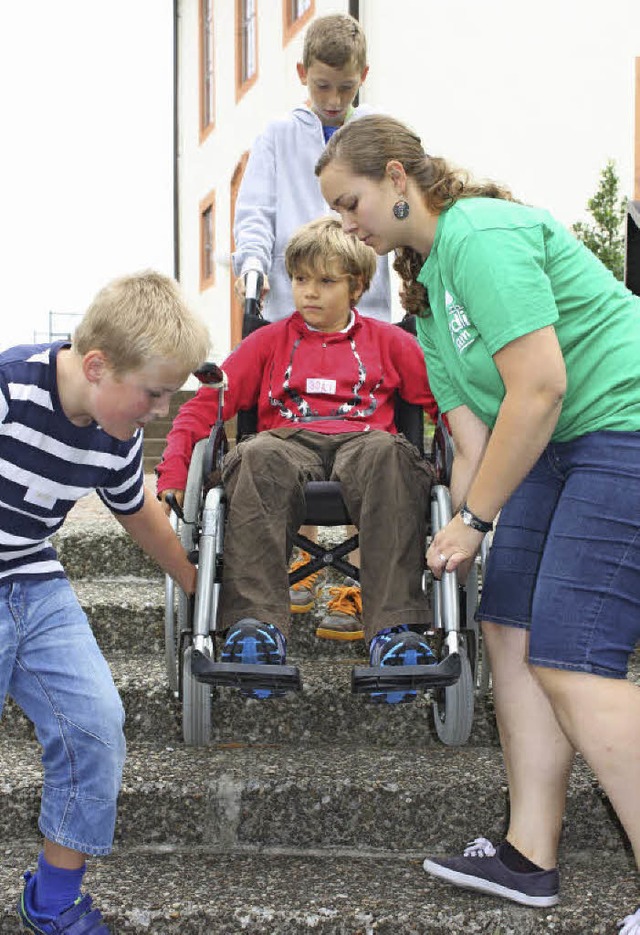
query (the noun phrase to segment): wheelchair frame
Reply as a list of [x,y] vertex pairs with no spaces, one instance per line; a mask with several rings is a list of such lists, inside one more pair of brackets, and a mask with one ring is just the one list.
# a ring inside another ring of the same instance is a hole
[[[229,449],[222,417],[223,391],[221,387],[217,419],[208,438],[196,444],[189,469],[182,511],[173,501],[172,524],[198,570],[196,598],[189,601],[168,576],[165,581],[165,658],[170,688],[182,704],[182,727],[185,744],[199,746],[212,741],[212,685],[301,690],[300,674],[296,666],[247,666],[216,662],[215,627],[221,582],[226,511],[226,496],[220,481],[211,487],[210,476],[221,476],[222,460]],[[424,574],[425,588],[432,581],[433,626],[438,662],[430,666],[379,667],[355,666],[352,672],[352,692],[357,693],[391,690],[425,690],[431,692],[435,729],[440,740],[447,745],[462,745],[468,740],[473,724],[475,690],[486,690],[488,666],[481,660],[480,631],[474,617],[478,597],[477,566],[473,566],[466,589],[459,587],[456,572],[446,572],[440,581]],[[311,554],[310,561],[289,575],[290,585],[329,565],[358,580],[360,571],[344,558],[358,545],[358,534],[327,549],[296,532],[292,540]],[[449,475],[452,458],[451,441],[441,421],[436,428],[433,448],[437,479],[431,494],[431,535],[448,523],[452,515],[450,495],[444,482]],[[336,481],[309,482],[304,489],[311,507],[304,524],[321,525],[346,525],[351,523]]]

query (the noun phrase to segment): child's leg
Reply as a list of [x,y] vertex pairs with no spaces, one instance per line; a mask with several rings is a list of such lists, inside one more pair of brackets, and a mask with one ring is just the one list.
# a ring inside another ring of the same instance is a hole
[[[106,855],[111,849],[125,748],[123,731],[124,713],[109,668],[96,643],[85,616],[66,578],[49,581],[27,581],[14,584],[11,590],[11,609],[18,641],[15,666],[9,684],[9,693],[32,721],[43,750],[44,784],[39,825],[45,837],[43,876],[50,908],[49,917],[54,917],[62,908],[56,902],[55,889],[65,890],[65,883],[55,884],[55,869],[73,873],[81,870],[85,855]],[[34,907],[47,914],[35,894]],[[47,867],[55,868],[47,877]]]
[[0,585],[0,715],[1,715],[11,679],[14,670],[19,639],[17,628],[13,617],[11,603],[12,585],[4,583]]
[[360,532],[361,576],[365,637],[369,642],[379,629],[407,624],[423,625],[427,623],[427,609],[422,587],[422,575],[426,543],[427,513],[432,477],[430,467],[421,460],[415,448],[403,438],[383,432],[371,432],[346,442],[336,454],[333,475],[342,482],[345,500],[351,516]]
[[[306,613],[312,609],[315,603],[317,594],[321,586],[322,572],[317,572],[293,584],[289,589],[290,607],[291,613],[296,614]],[[288,571],[292,572],[308,562],[310,557],[308,552],[302,549],[297,557],[291,559]],[[318,540],[318,526],[302,525],[298,532],[316,544]]]
[[242,618],[251,618],[274,624],[286,637],[290,624],[290,606],[288,582],[288,561],[292,545],[291,538],[304,517],[304,485],[307,480],[324,478],[324,471],[321,460],[312,449],[298,443],[296,433],[288,437],[276,432],[265,431],[238,445],[225,459],[223,479],[229,502],[224,548],[223,580],[219,617],[219,628],[224,630]]

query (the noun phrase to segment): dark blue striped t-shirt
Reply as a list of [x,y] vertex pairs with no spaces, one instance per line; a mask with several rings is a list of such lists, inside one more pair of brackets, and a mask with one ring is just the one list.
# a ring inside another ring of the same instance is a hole
[[62,577],[65,573],[48,538],[59,529],[74,503],[94,490],[114,513],[129,514],[139,510],[143,503],[142,430],[127,441],[120,441],[104,432],[95,422],[83,428],[73,425],[63,412],[57,391],[56,364],[58,351],[69,344],[58,343],[15,347],[0,353],[0,583],[19,577]]

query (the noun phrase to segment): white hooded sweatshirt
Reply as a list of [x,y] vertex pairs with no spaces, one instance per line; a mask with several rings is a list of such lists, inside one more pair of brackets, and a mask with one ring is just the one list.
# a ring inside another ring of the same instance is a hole
[[[235,275],[242,275],[251,269],[258,269],[269,276],[270,290],[265,299],[263,316],[270,321],[282,319],[295,311],[290,281],[285,269],[284,254],[289,239],[300,226],[319,217],[332,213],[322,195],[314,167],[325,146],[322,124],[317,115],[306,105],[300,105],[283,118],[271,122],[253,144],[236,200],[234,233],[236,249],[232,257]],[[357,303],[361,314],[388,321],[391,313],[390,281],[388,257],[378,257],[378,268],[369,289]],[[372,108],[362,105],[353,111],[351,120],[372,112]]]

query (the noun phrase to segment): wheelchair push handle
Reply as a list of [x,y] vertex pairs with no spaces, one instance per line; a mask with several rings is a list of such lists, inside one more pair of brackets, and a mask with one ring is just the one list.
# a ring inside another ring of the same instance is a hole
[[244,314],[250,316],[261,317],[261,295],[264,282],[264,276],[261,270],[255,269],[249,269],[245,275],[245,293]]
[[210,361],[205,361],[193,374],[202,384],[218,390],[218,421],[222,423],[222,417],[224,402],[224,393],[228,386],[228,380],[224,371],[216,364]]
[[192,373],[202,384],[210,386],[224,386],[225,382],[225,375],[221,368],[213,362],[209,361],[205,361],[200,367]]

